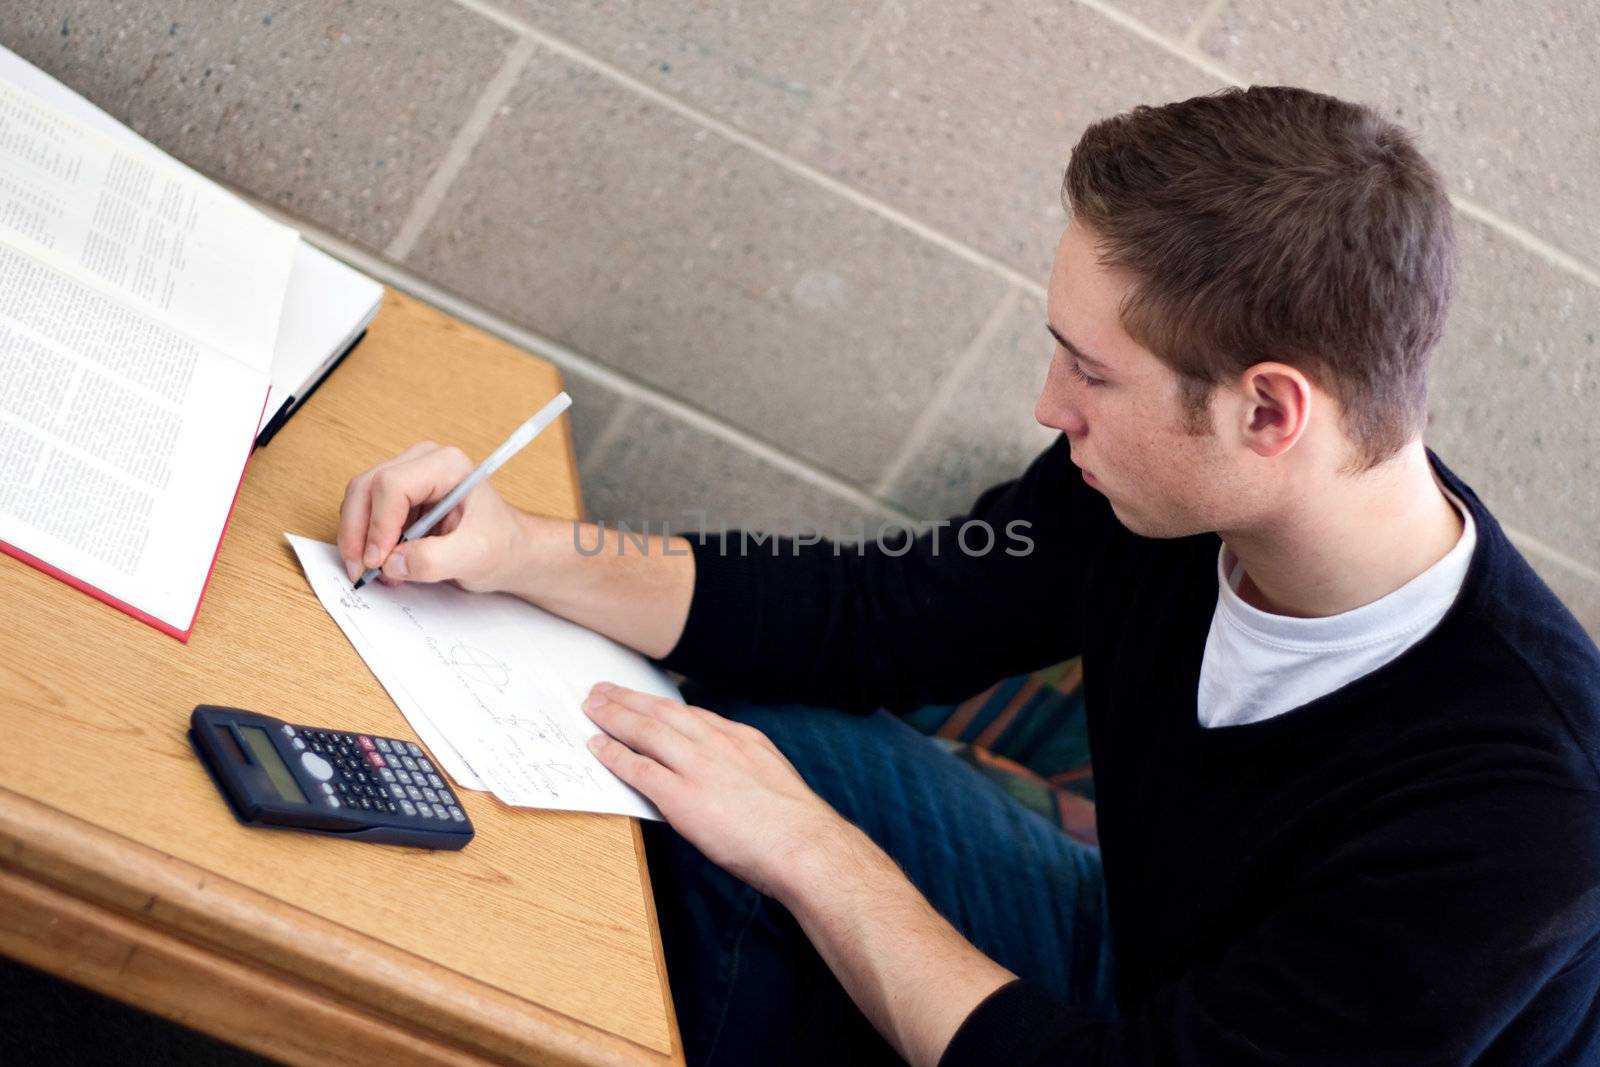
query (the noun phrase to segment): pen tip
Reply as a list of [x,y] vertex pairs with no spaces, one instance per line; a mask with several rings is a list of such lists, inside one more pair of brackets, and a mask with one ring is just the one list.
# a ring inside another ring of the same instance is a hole
[[365,578],[361,577],[355,582],[353,586],[353,590],[359,590],[365,583]]

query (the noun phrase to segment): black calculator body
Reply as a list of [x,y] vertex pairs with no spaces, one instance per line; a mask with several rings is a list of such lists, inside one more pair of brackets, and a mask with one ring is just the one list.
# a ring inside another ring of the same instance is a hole
[[458,799],[423,749],[413,742],[302,726],[237,708],[203,705],[193,709],[189,738],[236,817],[247,825],[292,829],[372,842],[438,849],[462,849],[473,837],[474,829]]

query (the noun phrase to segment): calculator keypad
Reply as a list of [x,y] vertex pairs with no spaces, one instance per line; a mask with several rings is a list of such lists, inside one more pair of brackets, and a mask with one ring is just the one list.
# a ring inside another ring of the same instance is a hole
[[397,814],[445,823],[466,821],[457,801],[419,746],[411,742],[299,727],[297,741],[303,739],[307,748],[328,761],[334,769],[333,780],[321,784],[322,798],[329,807]]

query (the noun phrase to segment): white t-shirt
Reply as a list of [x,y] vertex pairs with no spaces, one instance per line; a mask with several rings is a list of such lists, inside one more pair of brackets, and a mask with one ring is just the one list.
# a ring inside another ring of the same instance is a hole
[[1225,543],[1218,555],[1219,596],[1205,647],[1197,695],[1199,723],[1208,728],[1258,722],[1292,710],[1390,662],[1427,634],[1442,619],[1460,590],[1477,540],[1471,511],[1452,492],[1440,486],[1465,523],[1457,544],[1433,566],[1382,598],[1342,614],[1320,618],[1297,618],[1264,612],[1244,602],[1238,593],[1244,569]]

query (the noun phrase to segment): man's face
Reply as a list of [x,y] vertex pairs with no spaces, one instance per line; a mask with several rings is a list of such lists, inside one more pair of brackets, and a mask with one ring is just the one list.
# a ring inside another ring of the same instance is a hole
[[1047,379],[1036,406],[1036,420],[1067,435],[1074,463],[1091,476],[1088,484],[1106,496],[1119,519],[1133,532],[1150,537],[1176,537],[1230,528],[1249,509],[1251,496],[1224,443],[1214,431],[1214,410],[1208,409],[1199,422],[1206,433],[1194,433],[1183,407],[1177,374],[1129,336],[1120,323],[1119,307],[1132,279],[1101,267],[1093,249],[1093,234],[1076,222],[1067,227],[1058,247],[1048,287],[1048,325],[1056,337]]

